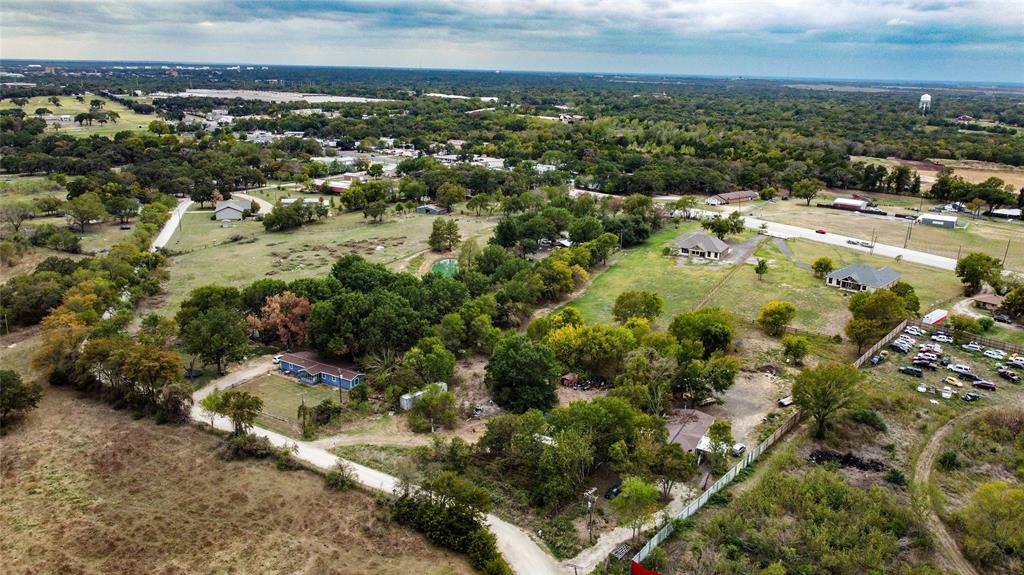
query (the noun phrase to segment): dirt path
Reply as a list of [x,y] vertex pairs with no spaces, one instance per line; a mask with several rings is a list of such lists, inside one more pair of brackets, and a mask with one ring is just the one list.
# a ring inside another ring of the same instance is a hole
[[[962,575],[978,575],[978,571],[973,566],[963,555],[958,543],[950,533],[946,526],[934,511],[930,505],[924,505],[924,512],[927,526],[935,540],[936,546],[943,569]],[[936,431],[931,437],[917,460],[914,471],[914,483],[927,484],[933,467],[944,439],[949,435],[958,423],[965,419],[977,416],[981,411],[974,410],[960,415],[950,420]]]
[[[979,318],[986,317],[991,318],[990,315],[980,312],[973,304],[973,298],[965,298],[954,304],[952,311],[953,313],[965,315],[970,317]],[[1005,328],[1013,330],[1021,330],[1022,326],[1015,324],[996,324]]]

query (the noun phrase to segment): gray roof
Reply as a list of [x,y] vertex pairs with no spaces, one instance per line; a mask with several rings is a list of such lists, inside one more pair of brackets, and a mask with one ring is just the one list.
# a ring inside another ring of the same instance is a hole
[[896,281],[900,278],[900,274],[894,270],[887,267],[876,269],[864,264],[853,264],[832,272],[827,277],[837,281],[850,277],[859,284],[874,288],[879,288],[887,286]]
[[227,200],[217,201],[215,209],[215,213],[226,208],[232,208],[242,212],[251,209],[251,201],[239,199],[231,199]]
[[742,190],[740,191],[726,192],[713,195],[712,198],[716,197],[727,201],[739,199],[751,199],[760,197],[758,192],[751,190]]
[[729,245],[725,242],[715,237],[698,232],[691,232],[676,238],[675,243],[676,248],[691,250],[698,249],[701,251],[723,253],[729,249]]

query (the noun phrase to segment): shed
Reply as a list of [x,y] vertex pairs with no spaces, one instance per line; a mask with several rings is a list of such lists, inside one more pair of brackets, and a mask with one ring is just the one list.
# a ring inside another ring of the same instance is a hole
[[[416,392],[407,393],[400,396],[400,407],[402,411],[409,411],[413,406],[418,398],[422,396],[430,386],[428,386]],[[444,382],[437,382],[431,385],[437,385],[442,391],[447,391],[447,384]]]
[[936,325],[946,319],[948,315],[948,311],[944,309],[936,309],[923,316],[921,322],[930,325]]
[[835,198],[832,203],[832,207],[835,208],[855,211],[863,209],[869,206],[867,201],[859,199],[845,198]]
[[989,311],[995,311],[1002,307],[1004,297],[996,294],[981,294],[974,297],[973,299],[975,307]]
[[917,223],[918,223],[947,228],[955,228],[958,220],[957,216],[927,213],[926,213],[921,215],[917,219]]
[[758,192],[751,190],[743,190],[741,191],[727,192],[710,196],[705,202],[710,205],[719,205],[743,202],[759,199],[760,196]]
[[446,208],[439,206],[435,204],[425,204],[415,208],[417,213],[432,215],[444,215],[448,213],[448,211]]

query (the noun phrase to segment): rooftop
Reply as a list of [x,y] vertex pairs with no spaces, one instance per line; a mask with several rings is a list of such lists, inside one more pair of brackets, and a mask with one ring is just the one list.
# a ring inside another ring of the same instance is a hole
[[351,380],[360,374],[351,364],[339,360],[327,359],[320,356],[315,352],[311,351],[306,351],[302,352],[288,353],[282,355],[280,361],[299,366],[311,375],[317,375],[324,373],[331,375],[344,377],[346,379]]
[[697,410],[687,409],[676,410],[670,417],[668,424],[668,442],[677,443],[688,452],[696,450],[701,441],[716,418],[711,415]]
[[864,264],[852,264],[841,269],[831,272],[828,277],[834,280],[840,280],[850,277],[860,284],[875,288],[884,287],[898,280],[901,274],[887,267],[876,269]]
[[725,242],[715,237],[698,232],[691,232],[677,238],[674,243],[677,248],[684,248],[690,250],[696,248],[702,251],[722,253],[729,249],[729,245]]

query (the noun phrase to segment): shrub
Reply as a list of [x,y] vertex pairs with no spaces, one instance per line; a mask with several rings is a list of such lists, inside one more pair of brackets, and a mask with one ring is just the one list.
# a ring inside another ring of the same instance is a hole
[[579,541],[575,527],[569,518],[563,516],[548,521],[541,527],[540,532],[542,538],[556,558],[563,559],[575,556],[582,548]]
[[346,491],[355,488],[358,484],[351,466],[343,462],[339,461],[336,466],[327,472],[325,476],[325,486],[330,489],[338,491]]
[[856,422],[867,426],[878,431],[883,432],[887,432],[887,426],[885,422],[877,412],[872,409],[865,408],[854,411],[851,415],[851,419]]
[[279,452],[270,442],[266,437],[262,437],[251,434],[235,434],[228,438],[223,447],[220,454],[222,459],[229,461],[251,458],[260,459],[264,459],[278,456]]
[[957,453],[953,451],[946,451],[940,455],[938,462],[941,468],[948,471],[958,469],[962,467],[962,464]]
[[892,468],[884,476],[885,480],[895,485],[902,487],[907,485],[907,479],[903,471],[897,468]]
[[983,333],[990,331],[993,327],[995,322],[992,318],[988,317],[982,317],[978,318],[977,322]]

